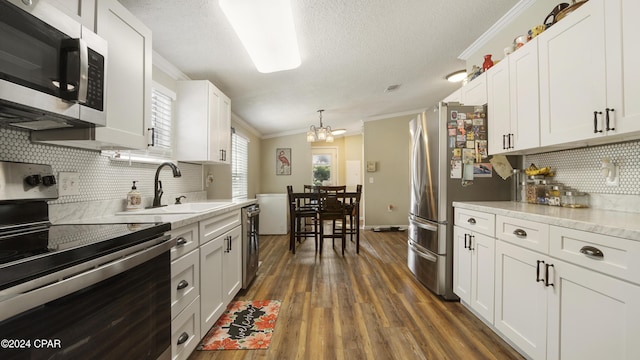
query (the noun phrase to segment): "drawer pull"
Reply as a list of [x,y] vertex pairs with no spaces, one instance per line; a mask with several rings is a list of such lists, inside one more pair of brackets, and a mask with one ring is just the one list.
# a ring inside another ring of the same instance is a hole
[[180,345],[184,343],[189,339],[189,335],[185,332],[184,332],[178,337],[177,344],[178,345]]
[[180,237],[177,239],[176,246],[182,246],[186,244],[187,244],[188,241],[183,237]]
[[186,280],[182,280],[178,283],[177,288],[177,290],[181,290],[184,289],[189,286],[189,284]]
[[555,266],[552,264],[545,264],[545,287],[552,286],[550,287],[554,287],[554,284],[549,282],[549,268]]
[[467,220],[469,224],[476,224],[476,222],[475,218],[470,218]]
[[526,238],[527,236],[527,234],[525,230],[519,229],[517,229],[513,231],[513,234],[517,237],[522,238]]
[[586,256],[598,258],[603,258],[604,256],[603,252],[597,248],[592,246],[585,246],[580,249],[581,253],[586,255]]
[[544,282],[544,279],[540,279],[540,265],[541,263],[544,264],[544,261],[538,260],[537,259],[536,274],[536,282]]

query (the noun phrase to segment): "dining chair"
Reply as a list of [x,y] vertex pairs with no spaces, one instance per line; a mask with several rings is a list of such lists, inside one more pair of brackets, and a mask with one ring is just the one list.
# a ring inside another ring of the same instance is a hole
[[344,204],[347,212],[346,223],[344,224],[336,222],[334,225],[334,231],[341,231],[340,227],[345,227],[345,234],[349,236],[350,241],[353,242],[355,236],[356,253],[359,253],[360,227],[360,203],[362,191],[362,185],[358,184],[356,187],[356,191],[347,193],[345,197]]
[[[335,239],[338,238],[342,239],[342,252],[343,256],[346,246],[346,235],[345,228],[343,225],[339,233],[332,230],[336,228],[335,223],[340,220],[345,225],[347,213],[343,202],[346,190],[346,186],[318,186],[319,199],[319,206],[318,210],[319,224],[320,252],[322,251],[324,239],[327,238],[331,238],[333,246],[335,246]],[[324,221],[332,221],[331,234],[325,234],[324,227]]]
[[308,237],[314,237],[316,251],[318,250],[319,226],[317,206],[313,205],[313,201],[317,202],[317,198],[316,193],[294,193],[292,185],[288,185],[287,188],[289,207],[290,231],[290,249],[295,255],[296,247],[296,243],[300,243],[304,239]]

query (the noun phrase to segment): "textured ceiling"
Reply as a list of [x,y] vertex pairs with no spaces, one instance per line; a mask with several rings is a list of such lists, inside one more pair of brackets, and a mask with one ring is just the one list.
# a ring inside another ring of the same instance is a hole
[[[359,132],[362,121],[384,115],[422,109],[433,105],[456,89],[457,85],[449,83],[443,78],[447,74],[465,67],[465,63],[456,57],[519,1],[511,0],[291,0],[302,61],[298,69],[266,74],[258,72],[217,4],[217,0],[119,0],[123,5],[153,31],[153,49],[192,79],[208,79],[232,99],[232,111],[255,128],[265,137],[305,132],[311,124],[319,125],[317,109],[325,109],[322,122],[335,128],[347,128],[351,132]],[[385,89],[394,83],[401,86],[396,90],[386,94]]]

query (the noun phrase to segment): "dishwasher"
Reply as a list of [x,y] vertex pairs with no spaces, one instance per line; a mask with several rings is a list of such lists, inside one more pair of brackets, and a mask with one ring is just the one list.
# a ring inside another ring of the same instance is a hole
[[247,289],[255,277],[259,266],[259,220],[260,208],[258,204],[254,204],[241,209],[242,223],[242,258],[243,272],[242,289]]

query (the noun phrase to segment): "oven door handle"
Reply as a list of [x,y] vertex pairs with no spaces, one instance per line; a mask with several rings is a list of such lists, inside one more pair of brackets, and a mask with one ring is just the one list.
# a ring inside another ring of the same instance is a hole
[[[0,321],[4,320],[28,310],[72,293],[124,272],[170,250],[176,244],[176,239],[171,239],[170,235],[164,235],[147,242],[83,263],[84,268],[79,271],[77,267],[73,267],[42,277],[49,282],[42,286],[40,281],[31,281],[0,292]],[[150,247],[149,242],[154,243]],[[13,292],[18,288],[19,292]],[[30,285],[30,288],[23,288]]]

